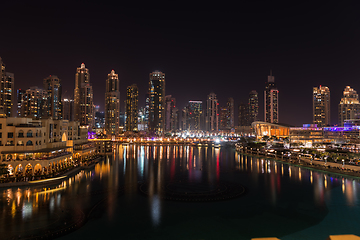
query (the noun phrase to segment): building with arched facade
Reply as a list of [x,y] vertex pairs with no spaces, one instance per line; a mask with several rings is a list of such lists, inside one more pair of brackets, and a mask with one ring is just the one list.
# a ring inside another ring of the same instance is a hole
[[[31,118],[5,118],[0,118],[0,162],[7,165],[9,170],[9,175],[22,176],[27,175],[46,174],[55,172],[73,164],[76,157],[80,159],[86,155],[91,154],[95,154],[96,150],[92,143],[88,142],[87,137],[87,129],[80,126],[78,122],[74,122],[66,120],[58,120],[48,119],[34,120]],[[81,150],[86,148],[86,152]]]

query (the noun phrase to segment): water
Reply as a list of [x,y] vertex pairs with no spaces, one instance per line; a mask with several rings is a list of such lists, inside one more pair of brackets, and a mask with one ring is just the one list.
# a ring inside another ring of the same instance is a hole
[[353,234],[360,235],[360,212],[359,208],[360,190],[359,180],[297,167],[266,159],[240,155],[230,148],[220,148],[164,145],[152,146],[131,145],[127,146],[118,145],[114,149],[114,156],[110,156],[90,170],[81,172],[56,186],[25,188],[0,189],[0,239],[13,239],[34,237],[68,239],[84,238],[97,239],[103,238],[132,239],[249,239],[253,237],[277,237],[283,240],[294,239],[326,239],[329,234]]

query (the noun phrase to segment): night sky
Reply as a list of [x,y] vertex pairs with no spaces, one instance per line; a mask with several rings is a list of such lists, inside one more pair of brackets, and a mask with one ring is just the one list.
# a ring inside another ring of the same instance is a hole
[[52,3],[35,1],[3,1],[0,5],[0,55],[6,65],[6,71],[15,73],[15,88],[42,87],[42,80],[49,75],[56,75],[62,80],[64,97],[73,97],[74,81],[76,69],[83,61],[90,72],[90,80],[94,89],[94,103],[104,109],[105,81],[108,73],[113,69],[119,74],[122,111],[127,87],[135,82],[139,88],[139,107],[144,106],[150,72],[157,70],[166,73],[166,94],[176,97],[179,110],[190,100],[206,100],[207,95],[213,90],[218,96],[221,107],[229,96],[234,98],[236,108],[240,101],[247,102],[249,91],[256,90],[259,94],[259,117],[263,121],[263,91],[271,68],[279,90],[280,122],[295,125],[312,122],[312,88],[321,84],[329,87],[331,92],[331,122],[336,125],[338,117],[337,107],[345,86],[349,85],[360,93],[360,35],[359,6],[352,2],[330,3],[330,1],[319,3],[300,1],[296,4],[291,1],[285,4],[256,1],[241,5],[211,5],[207,2],[196,5],[183,2],[171,2],[179,5],[142,5],[138,2],[133,6],[118,5],[101,1],[91,3],[58,1]]

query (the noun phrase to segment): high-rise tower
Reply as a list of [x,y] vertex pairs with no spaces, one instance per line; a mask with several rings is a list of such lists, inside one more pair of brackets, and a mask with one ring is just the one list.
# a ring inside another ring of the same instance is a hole
[[34,119],[40,119],[45,118],[47,117],[48,109],[48,92],[45,90],[41,89],[36,86],[34,86],[29,89],[28,88],[22,97],[21,116],[22,117],[30,117]]
[[176,126],[177,124],[177,114],[176,103],[176,99],[171,96],[173,95],[169,95],[165,96],[165,131],[174,131],[178,128]]
[[314,86],[313,91],[313,123],[318,125],[316,126],[321,127],[322,127],[330,125],[330,92],[328,87],[319,85],[321,86],[319,88]]
[[126,131],[138,131],[138,88],[136,84],[127,87],[126,106],[126,122],[125,127],[126,125]]
[[202,117],[203,113],[202,106],[202,101],[189,101],[187,109],[187,126],[188,130],[202,130]]
[[58,77],[54,75],[50,75],[50,76],[44,79],[43,82],[44,90],[46,90],[48,95],[47,100],[47,117],[51,117],[53,119],[62,119],[62,90],[61,81]]
[[207,98],[206,120],[206,131],[218,131],[219,129],[219,119],[218,106],[219,104],[215,93],[210,93]]
[[249,118],[249,105],[242,102],[239,104],[238,111],[238,126],[249,126],[251,124]]
[[271,72],[269,77],[268,75],[268,81],[267,81],[264,93],[264,120],[265,122],[274,123],[278,123],[279,121],[279,115],[278,96],[278,92],[279,92],[276,87],[274,75],[273,77]]
[[249,93],[249,123],[251,124],[253,122],[258,120],[258,95],[257,91],[253,90]]
[[62,99],[62,107],[63,105],[62,114],[62,119],[65,120],[74,121],[74,101],[73,99],[69,99],[65,98],[66,99]]
[[343,126],[345,120],[355,119],[359,119],[360,117],[360,104],[358,95],[356,91],[349,86],[346,86],[343,93],[343,98],[341,98],[341,100],[339,104],[339,122],[340,126]]
[[165,126],[165,73],[158,71],[156,71],[149,74],[149,111],[148,128],[150,132],[159,134],[163,134]]
[[4,113],[7,117],[11,117],[13,115],[12,110],[13,112],[14,84],[14,75],[13,73],[9,73],[5,71],[5,64],[3,63],[1,57],[0,59],[0,113]]
[[94,125],[94,113],[93,94],[93,90],[90,84],[90,76],[89,72],[84,63],[82,63],[80,68],[77,68],[77,71],[75,75],[75,79],[74,102],[74,120],[80,122],[81,125],[88,125],[90,130]]
[[108,75],[106,82],[105,103],[105,129],[107,134],[110,135],[116,135],[119,133],[120,113],[120,97],[119,84],[118,73],[117,75],[113,69]]

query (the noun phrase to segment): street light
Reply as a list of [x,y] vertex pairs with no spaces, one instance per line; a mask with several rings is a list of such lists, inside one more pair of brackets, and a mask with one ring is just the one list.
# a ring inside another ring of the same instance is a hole
[[345,160],[343,158],[342,161],[342,168],[344,169]]

